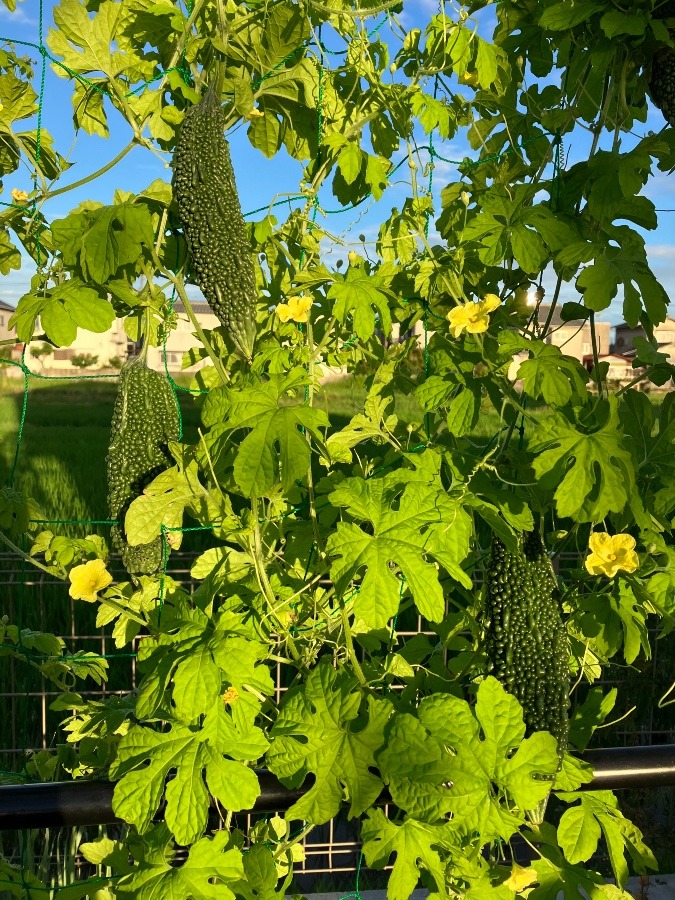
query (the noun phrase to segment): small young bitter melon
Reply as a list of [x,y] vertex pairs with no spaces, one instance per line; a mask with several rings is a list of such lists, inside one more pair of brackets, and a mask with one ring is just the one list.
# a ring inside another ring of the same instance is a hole
[[486,573],[484,610],[485,646],[489,670],[522,705],[527,734],[547,729],[557,740],[560,754],[566,749],[568,728],[569,684],[569,647],[567,631],[561,617],[556,578],[539,533],[535,530],[520,537],[517,552],[509,551],[498,538],[493,537],[490,561]]
[[225,117],[214,88],[210,87],[199,103],[186,111],[173,157],[173,192],[189,253],[194,277],[209,305],[246,359],[251,359],[255,337],[256,293],[255,271],[245,224],[242,214],[227,140],[224,136]]
[[178,440],[180,436],[180,420],[176,399],[165,376],[147,367],[144,353],[125,363],[121,371],[111,427],[111,437],[107,459],[109,517],[119,523],[111,527],[111,538],[113,545],[120,553],[124,566],[131,576],[157,573],[162,565],[163,551],[161,536],[147,544],[132,546],[127,543],[124,528],[124,518],[129,506],[153,479],[173,463],[167,448],[167,442]]

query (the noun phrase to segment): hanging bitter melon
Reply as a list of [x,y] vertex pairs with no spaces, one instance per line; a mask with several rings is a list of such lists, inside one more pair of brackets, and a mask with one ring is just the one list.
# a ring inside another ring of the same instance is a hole
[[256,291],[255,271],[245,224],[242,214],[228,144],[224,136],[224,113],[214,89],[210,87],[200,102],[187,110],[173,157],[173,191],[189,253],[194,277],[209,305],[229,334],[240,351],[247,359],[251,359],[255,337]]
[[124,528],[124,520],[128,507],[154,478],[173,463],[167,448],[168,441],[177,441],[180,436],[180,420],[176,399],[165,376],[147,367],[143,353],[125,363],[121,371],[111,427],[111,437],[107,459],[109,517],[119,523],[111,527],[111,538],[113,545],[120,553],[124,566],[131,576],[156,573],[162,565],[163,551],[161,536],[147,544],[132,546],[127,543]]
[[498,538],[493,538],[491,556],[486,574],[484,607],[485,647],[489,670],[521,703],[527,734],[547,729],[557,740],[560,754],[564,751],[567,742],[569,693],[569,649],[567,631],[561,617],[556,578],[539,533],[535,531],[520,536],[517,552],[508,550]]

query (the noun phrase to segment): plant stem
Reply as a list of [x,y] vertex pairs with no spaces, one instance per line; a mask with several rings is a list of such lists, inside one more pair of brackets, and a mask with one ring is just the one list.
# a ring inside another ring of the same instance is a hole
[[115,157],[99,169],[87,176],[77,181],[52,191],[48,191],[43,195],[42,199],[49,199],[83,186],[95,180],[118,164],[136,145],[136,140],[132,139]]
[[64,581],[66,580],[66,577],[60,575],[32,557],[11,541],[7,536],[0,532],[0,540],[14,552],[20,556],[26,561],[43,571]]
[[367,686],[367,682],[357,657],[355,650],[350,628],[349,616],[342,596],[338,594],[338,599],[344,631],[347,653],[353,667],[355,675],[362,686]]
[[285,636],[291,654],[295,662],[300,662],[300,655],[293,639],[279,618],[276,612],[276,599],[266,572],[260,528],[259,502],[257,497],[252,497],[251,502],[252,527],[253,531],[253,541],[252,554],[257,578],[260,589],[268,604],[271,613]]
[[227,384],[230,379],[221,361],[213,349],[197,319],[185,289],[184,283],[181,275],[175,275],[164,268],[162,270],[168,276],[174,285],[188,317],[214,366],[223,384]]

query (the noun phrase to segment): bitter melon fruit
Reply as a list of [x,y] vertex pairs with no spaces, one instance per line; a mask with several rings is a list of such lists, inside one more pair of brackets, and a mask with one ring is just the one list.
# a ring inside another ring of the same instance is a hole
[[187,110],[173,157],[173,192],[189,253],[194,277],[209,305],[242,354],[249,360],[252,356],[255,334],[256,290],[255,271],[245,224],[242,214],[227,140],[224,136],[225,116],[214,89],[210,87],[200,102]]
[[649,81],[649,90],[652,101],[661,111],[667,123],[671,126],[675,126],[675,51],[670,48],[663,48],[656,53],[652,60]]
[[125,537],[124,520],[128,507],[154,478],[173,463],[167,448],[168,442],[178,440],[180,436],[180,419],[175,397],[167,379],[161,374],[147,367],[143,353],[125,363],[121,371],[111,427],[111,437],[107,458],[108,498],[110,519],[118,521],[111,528],[111,542],[120,554],[124,566],[130,575],[154,574],[160,570],[163,558],[162,538],[158,537],[150,543],[134,546],[129,545]]
[[494,537],[485,582],[483,619],[488,670],[521,702],[527,734],[547,730],[557,739],[560,754],[567,744],[569,692],[569,649],[567,632],[561,616],[555,575],[538,532],[532,531],[519,537],[519,545],[516,552],[508,550],[499,538]]

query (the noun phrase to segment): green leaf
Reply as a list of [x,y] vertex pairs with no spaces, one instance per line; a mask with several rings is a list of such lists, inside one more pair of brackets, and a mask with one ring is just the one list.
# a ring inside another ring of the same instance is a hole
[[577,360],[572,357],[564,355],[558,347],[533,341],[528,348],[532,354],[531,358],[523,361],[518,369],[517,378],[522,378],[525,392],[534,399],[543,398],[545,402],[555,407],[565,406],[573,397],[582,402],[587,398],[586,383],[590,376]]
[[343,279],[338,276],[328,292],[328,298],[335,301],[332,312],[344,326],[351,317],[354,333],[365,342],[373,336],[376,325],[387,337],[391,330],[391,317],[388,304],[388,296],[380,287],[384,282],[383,277],[370,274],[360,268],[350,267]]
[[610,512],[621,512],[635,489],[635,472],[631,454],[624,448],[617,408],[618,402],[614,396],[605,401],[597,400],[595,409],[597,414],[595,430],[587,432],[577,429],[560,412],[541,420],[528,448],[534,455],[532,466],[544,489],[554,489],[558,515],[572,518],[579,522],[599,522]]
[[539,234],[529,229],[523,224],[518,224],[513,227],[510,236],[511,248],[516,261],[526,273],[534,274],[541,271],[548,257],[548,252],[544,243]]
[[[54,9],[54,19],[55,29],[50,29],[47,42],[52,52],[71,70],[83,74],[97,73],[101,72],[110,77],[114,77],[138,64],[139,60],[134,54],[110,49],[118,46],[118,39],[129,19],[129,11],[112,0],[108,0],[98,5],[98,11],[92,22],[87,9],[77,0],[62,0]],[[69,77],[59,66],[55,71],[62,77]]]
[[382,478],[365,480],[360,478],[346,478],[328,498],[335,507],[344,507],[352,517],[369,524],[367,530],[352,522],[340,522],[328,541],[327,551],[334,560],[331,567],[331,576],[338,591],[344,593],[352,581],[365,569],[360,588],[354,603],[355,614],[374,628],[383,627],[398,610],[402,590],[401,581],[390,566],[392,562],[398,566],[421,614],[432,621],[440,621],[444,612],[443,594],[434,560],[441,563],[453,578],[468,588],[472,582],[459,566],[468,554],[472,526],[469,514],[437,483],[417,479],[399,490],[406,473],[393,473]]
[[69,346],[76,339],[78,327],[97,333],[104,333],[110,328],[115,318],[115,312],[109,301],[100,297],[97,292],[83,283],[81,279],[74,277],[69,280],[36,294],[26,294],[20,299],[15,312],[10,320],[10,327],[15,326],[20,339],[26,341],[32,340],[38,316],[45,333],[57,346]]
[[30,83],[19,78],[12,70],[3,72],[0,78],[0,123],[6,126],[11,134],[11,126],[13,122],[33,116],[37,111],[37,95]]
[[338,165],[346,183],[351,185],[356,179],[360,173],[364,156],[364,154],[357,142],[351,141],[340,151],[338,158]]
[[11,240],[7,229],[3,227],[0,230],[0,273],[7,276],[12,269],[21,269],[21,254]]
[[589,871],[587,867],[572,866],[566,862],[561,854],[547,847],[544,851],[542,857],[529,864],[537,874],[538,884],[528,895],[528,900],[562,900],[580,900],[585,897],[591,900],[607,900],[604,879],[595,872]]
[[477,423],[480,411],[480,397],[472,390],[464,387],[457,396],[450,402],[446,421],[448,430],[453,435],[459,437],[471,432]]
[[129,895],[138,900],[186,900],[234,900],[235,894],[229,886],[244,878],[244,869],[241,851],[235,847],[226,849],[231,836],[226,829],[210,837],[201,838],[190,847],[186,861],[180,866],[171,865],[171,857],[162,852],[153,854],[131,873],[116,882],[115,890],[122,898]]
[[[610,791],[597,791],[590,793],[569,793],[559,795],[568,802],[579,799],[581,805],[572,809],[563,815],[558,832],[558,839],[564,850],[563,841],[560,836],[560,829],[566,816],[574,812],[565,840],[571,853],[582,858],[581,854],[586,852],[601,830],[605,838],[614,875],[620,887],[624,887],[628,879],[629,872],[624,853],[628,852],[638,873],[645,874],[647,867],[656,868],[657,864],[652,853],[644,843],[641,831],[621,814],[614,796]],[[580,834],[579,847],[575,847],[575,833],[578,829]],[[584,820],[582,825],[581,813],[577,810],[582,810]]]
[[585,750],[594,732],[605,720],[614,707],[617,696],[617,688],[612,688],[605,694],[601,687],[593,687],[589,691],[583,703],[575,709],[570,717],[569,734],[570,741],[578,750]]
[[602,8],[600,4],[593,2],[580,2],[573,0],[561,0],[563,1],[546,7],[538,22],[544,29],[566,31],[591,18],[596,11]]
[[[288,810],[287,816],[320,824],[334,818],[345,798],[350,802],[350,816],[359,816],[373,804],[382,789],[382,781],[370,771],[376,751],[382,746],[384,727],[392,711],[391,700],[370,696],[366,704],[355,679],[344,670],[336,671],[329,662],[321,662],[310,673],[301,689],[289,692],[271,732],[272,745],[266,756],[268,766],[282,781],[300,785],[311,771],[317,780],[310,790]],[[360,724],[355,727],[357,717]]]
[[55,221],[50,228],[57,247],[62,251],[67,266],[79,265],[85,279],[102,285],[123,267],[138,262],[146,248],[151,248],[155,242],[151,216],[148,207],[141,204],[121,203],[116,205],[72,213],[65,219]]
[[[533,809],[548,795],[558,765],[557,742],[550,734],[541,732],[524,739],[525,731],[520,704],[490,675],[478,687],[475,711],[463,700],[448,694],[435,694],[423,699],[419,705],[418,720],[428,736],[417,726],[413,729],[411,715],[397,716],[387,730],[387,747],[378,756],[378,763],[396,804],[417,816],[436,818],[453,811],[452,828],[462,836],[478,832],[482,843],[501,838],[507,841],[524,821],[524,810]],[[407,743],[404,736],[406,729],[413,736]],[[402,718],[404,723],[397,729],[397,721]]]
[[600,21],[600,26],[607,37],[611,39],[619,35],[625,35],[640,36],[644,34],[647,26],[647,17],[637,11],[629,15],[618,10],[610,10],[603,15]]
[[448,825],[431,825],[410,819],[398,824],[389,821],[380,809],[371,809],[362,823],[363,853],[369,868],[381,869],[390,864],[390,856],[395,853],[396,857],[389,880],[387,890],[387,900],[408,900],[419,881],[422,868],[431,874],[436,884],[437,896],[445,896],[445,867],[438,852],[434,847],[444,848],[448,841]]
[[601,829],[592,813],[585,806],[579,806],[568,809],[562,816],[558,828],[558,842],[568,861],[573,864],[587,861],[596,850],[601,836]]
[[[148,828],[159,806],[163,793],[166,797],[165,822],[180,845],[187,845],[198,839],[206,827],[209,798],[204,781],[204,771],[209,789],[227,809],[235,811],[251,808],[260,793],[256,774],[241,761],[225,758],[240,755],[241,732],[219,699],[206,717],[202,729],[173,722],[171,730],[157,731],[141,725],[133,725],[120,741],[110,772],[112,779],[119,779],[114,789],[113,806],[116,814],[143,832]],[[246,717],[248,729],[259,733]],[[176,776],[164,786],[172,772]]]
[[[161,534],[164,529],[181,529],[185,509],[192,511],[196,516],[207,506],[209,499],[208,490],[200,483],[198,464],[193,458],[185,465],[179,464],[162,472],[145,487],[144,492],[131,503],[126,513],[124,523],[126,539],[131,546],[135,546],[149,543]],[[221,525],[217,517],[213,517],[214,524]]]
[[288,405],[288,395],[304,385],[307,374],[296,369],[285,375],[270,375],[267,380],[253,383],[238,389],[221,388],[211,392],[204,405],[203,420],[205,425],[218,426],[218,431],[229,432],[244,428],[251,430],[241,442],[237,451],[234,466],[234,476],[239,488],[246,497],[265,496],[280,483],[286,492],[307,475],[310,459],[310,451],[305,433],[321,441],[322,436],[319,429],[328,427],[329,419],[323,410],[302,405]]
[[73,109],[73,119],[76,130],[82,129],[86,133],[91,135],[95,134],[107,139],[110,135],[104,105],[104,95],[90,86],[76,80],[72,97]]

